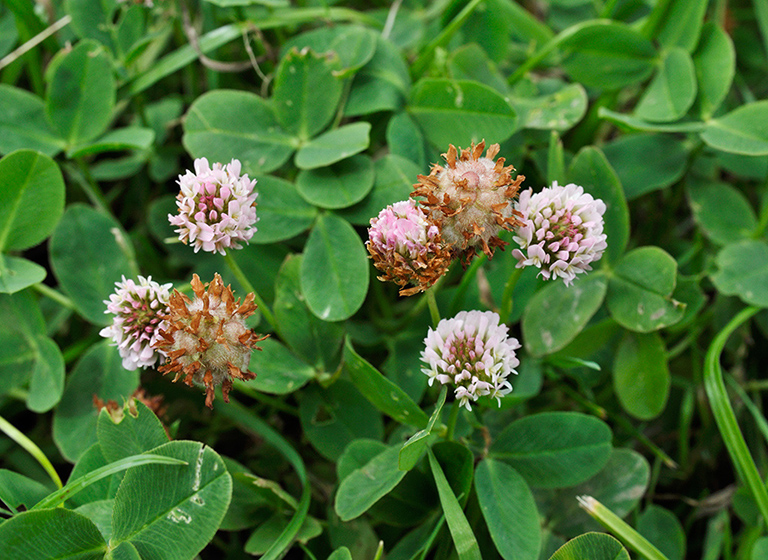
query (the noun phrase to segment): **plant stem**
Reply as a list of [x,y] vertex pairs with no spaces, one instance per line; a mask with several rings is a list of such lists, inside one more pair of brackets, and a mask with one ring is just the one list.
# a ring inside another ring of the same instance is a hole
[[446,441],[453,441],[454,434],[459,412],[461,407],[458,401],[454,401],[450,411],[446,429]]
[[224,259],[234,275],[243,288],[248,292],[253,293],[255,301],[259,310],[266,321],[269,323],[273,330],[277,330],[277,324],[273,314],[255,289],[235,260],[232,256],[231,257],[231,252],[224,255]]
[[578,496],[577,499],[580,506],[591,516],[615,535],[623,542],[642,556],[649,560],[670,560],[651,543],[609,509],[591,496]]
[[439,311],[436,300],[434,286],[432,286],[426,290],[425,294],[428,305],[430,312],[433,327],[437,327],[441,317]]
[[500,315],[502,322],[506,323],[509,319],[513,308],[513,295],[514,289],[524,269],[522,268],[515,268],[508,278],[504,290],[500,307]]
[[471,0],[451,21],[440,33],[435,39],[428,44],[413,63],[411,67],[411,76],[415,78],[420,76],[432,60],[436,49],[448,43],[449,41],[475,9],[483,0]]
[[38,446],[24,434],[1,416],[0,417],[0,430],[4,433],[33,456],[48,474],[58,489],[63,487],[62,481],[49,460]]
[[42,283],[33,284],[33,288],[42,295],[58,303],[63,307],[68,309],[75,310],[75,306],[71,299],[52,288]]
[[720,356],[729,337],[736,329],[759,311],[758,307],[747,307],[739,313],[720,331],[711,344],[707,352],[704,363],[704,385],[714,417],[732,461],[737,472],[752,494],[762,515],[762,523],[768,522],[768,493],[755,464],[739,426],[727,394],[719,361]]

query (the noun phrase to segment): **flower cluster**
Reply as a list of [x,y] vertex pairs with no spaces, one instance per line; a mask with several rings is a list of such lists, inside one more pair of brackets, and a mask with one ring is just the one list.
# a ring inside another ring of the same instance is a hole
[[485,157],[481,157],[486,145],[483,140],[476,146],[473,142],[470,148],[458,151],[452,144],[443,156],[446,160],[446,167],[434,164],[428,177],[420,174],[412,196],[422,197],[421,203],[427,210],[432,221],[438,225],[444,241],[455,257],[461,257],[465,264],[480,250],[491,258],[496,247],[503,247],[506,243],[497,236],[502,229],[510,231],[518,224],[513,206],[514,199],[525,176],[512,177],[513,166],[504,166],[505,158],[492,159],[498,154],[500,148],[497,143],[490,146]]
[[[369,239],[366,245],[376,268],[383,273],[378,278],[383,281],[392,281],[401,286],[400,294],[407,296],[426,289],[445,273],[450,263],[450,254],[443,244],[438,227],[427,219],[426,213],[414,200],[410,199],[385,207],[378,216],[370,220]],[[414,287],[407,288],[408,283],[414,283]]]
[[542,276],[547,279],[562,278],[566,285],[572,283],[576,274],[591,270],[590,263],[600,259],[606,247],[606,236],[603,232],[603,217],[606,207],[602,200],[595,199],[580,186],[573,184],[562,186],[554,182],[552,186],[534,195],[530,189],[521,193],[516,209],[520,214],[521,225],[515,229],[514,241],[521,247],[512,252],[518,260],[517,267],[530,266],[538,267]]
[[215,162],[211,168],[206,158],[201,158],[194,161],[195,173],[189,171],[184,175],[179,175],[180,192],[177,196],[178,215],[169,214],[168,218],[171,224],[179,228],[175,230],[182,242],[192,244],[196,253],[201,249],[209,252],[226,254],[226,249],[241,249],[240,242],[248,242],[257,230],[254,225],[257,221],[255,200],[259,194],[253,191],[257,180],[250,180],[247,174],[240,176],[241,164],[235,158],[225,167]]
[[206,385],[206,405],[211,409],[215,396],[214,387],[221,384],[225,402],[229,402],[228,395],[233,386],[232,378],[245,380],[254,379],[256,375],[248,370],[252,350],[263,337],[246,327],[244,319],[255,312],[254,294],[248,294],[243,302],[236,301],[229,285],[225,287],[220,276],[215,274],[213,281],[204,285],[195,273],[191,284],[196,298],[191,299],[175,290],[169,299],[169,311],[165,317],[168,327],[159,331],[160,338],[154,346],[168,356],[167,362],[159,368],[160,373],[175,372],[174,383],[184,375],[183,382],[190,386],[196,382]]
[[507,325],[499,324],[499,315],[489,311],[461,311],[454,318],[441,320],[435,329],[430,329],[425,340],[425,348],[420,359],[428,366],[422,370],[429,378],[430,386],[436,380],[442,384],[454,384],[454,392],[461,405],[471,410],[471,403],[486,395],[496,398],[500,406],[500,398],[513,390],[507,378],[519,364],[515,350],[521,347],[517,339],[508,337]]
[[116,282],[116,291],[104,303],[108,305],[105,313],[114,315],[112,323],[100,331],[101,336],[112,339],[118,349],[124,368],[131,371],[142,368],[153,366],[162,352],[153,347],[159,336],[158,331],[162,324],[162,318],[168,310],[170,284],[161,285],[148,277],[138,276],[138,283],[131,279],[127,280],[123,275],[122,282]]

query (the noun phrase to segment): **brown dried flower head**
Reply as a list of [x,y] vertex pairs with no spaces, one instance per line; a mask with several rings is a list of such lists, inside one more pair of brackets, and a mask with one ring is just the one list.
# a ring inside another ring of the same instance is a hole
[[211,408],[215,396],[214,387],[221,383],[224,402],[229,402],[228,396],[233,386],[232,378],[247,380],[253,379],[257,376],[248,370],[252,348],[260,349],[255,344],[264,338],[246,327],[244,319],[255,312],[254,294],[248,294],[243,302],[235,300],[230,286],[225,286],[218,272],[211,283],[203,284],[195,273],[191,285],[196,296],[193,300],[175,290],[169,300],[170,313],[163,317],[171,327],[161,331],[156,347],[168,356],[166,363],[158,369],[161,373],[175,372],[174,383],[183,377],[183,382],[192,387],[195,382],[206,385],[206,406]]
[[485,147],[485,140],[467,149],[457,149],[451,144],[447,153],[442,154],[446,161],[446,168],[434,163],[429,176],[419,175],[412,196],[422,197],[420,203],[428,210],[431,220],[439,226],[443,241],[449,246],[454,257],[461,257],[465,264],[481,250],[490,258],[496,248],[508,244],[497,237],[502,228],[511,232],[519,223],[513,205],[514,200],[525,177],[520,175],[512,179],[513,166],[504,166],[505,158],[492,159],[499,153],[499,144],[490,145],[485,157],[480,157]]
[[377,277],[382,281],[391,281],[401,286],[400,295],[408,296],[427,289],[437,281],[447,270],[451,261],[451,254],[443,245],[438,227],[427,219],[427,213],[412,198],[386,207],[374,218],[370,220],[369,239],[366,245],[375,267],[383,274]]

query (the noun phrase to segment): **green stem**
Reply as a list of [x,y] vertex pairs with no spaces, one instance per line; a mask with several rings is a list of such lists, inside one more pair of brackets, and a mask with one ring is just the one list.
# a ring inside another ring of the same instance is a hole
[[471,0],[453,19],[440,33],[434,40],[430,42],[413,63],[411,67],[411,76],[415,78],[420,76],[433,59],[435,50],[444,45],[449,41],[475,9],[483,0]]
[[48,474],[59,490],[63,485],[61,480],[50,461],[36,444],[0,415],[0,430],[4,433],[33,456]]
[[299,418],[299,413],[298,409],[287,404],[280,400],[265,394],[248,385],[244,382],[235,379],[234,388],[243,394],[277,410],[287,413],[295,417]]
[[469,268],[465,271],[452,299],[451,305],[452,309],[461,308],[464,302],[464,298],[471,282],[475,279],[479,269],[487,260],[487,257],[484,253],[475,258]]
[[224,256],[224,259],[240,284],[248,292],[253,293],[255,301],[261,314],[274,330],[277,330],[277,323],[274,316],[271,311],[262,299],[235,260],[232,256],[231,251]]
[[577,499],[581,507],[591,516],[615,535],[629,547],[648,560],[670,560],[661,552],[651,543],[614,513],[597,500],[590,496],[578,496]]
[[513,308],[513,293],[516,285],[523,272],[523,267],[519,268],[515,268],[508,278],[508,279],[505,285],[500,308],[500,315],[502,322],[506,323],[509,319]]
[[768,493],[750,453],[728,397],[719,360],[727,340],[736,329],[759,311],[758,307],[748,307],[736,315],[715,338],[708,349],[704,363],[704,385],[714,417],[735,468],[740,477],[746,484],[753,496],[761,513],[764,524],[768,519]]
[[436,300],[434,286],[432,286],[426,290],[425,294],[428,305],[430,312],[433,327],[437,327],[438,324],[441,318],[440,315]]
[[42,295],[58,303],[63,307],[68,309],[75,310],[75,306],[71,299],[70,299],[56,290],[42,283],[33,284],[33,288]]
[[449,416],[446,427],[446,437],[445,435],[447,441],[452,441],[454,436],[455,429],[457,421],[461,406],[460,406],[458,401],[454,401],[450,411]]

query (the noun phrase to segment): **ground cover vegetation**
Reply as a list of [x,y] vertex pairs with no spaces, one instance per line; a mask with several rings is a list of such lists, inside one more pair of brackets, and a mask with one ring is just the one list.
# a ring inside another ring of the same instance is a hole
[[768,3],[743,0],[397,0],[393,3],[271,0],[48,0],[3,0],[0,11],[0,556],[4,559],[382,559],[544,559],[768,559],[768,423],[763,412],[768,321]]

